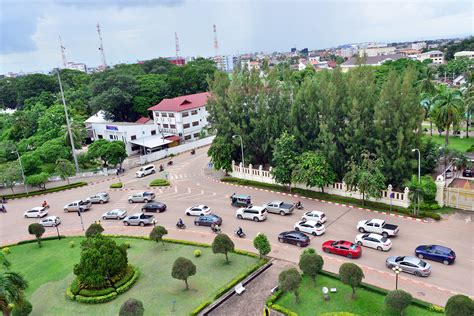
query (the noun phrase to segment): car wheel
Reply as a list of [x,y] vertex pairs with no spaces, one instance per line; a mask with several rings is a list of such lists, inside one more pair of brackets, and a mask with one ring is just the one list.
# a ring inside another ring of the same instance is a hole
[[28,216],[26,215],[23,216],[26,218],[28,218]]
[[152,170],[153,175],[155,172],[155,170]]
[[420,272],[419,271],[415,271],[414,275],[418,277],[421,277],[422,276]]
[[449,261],[447,260],[443,260],[443,264],[448,265],[449,265]]
[[285,212],[284,211],[280,211],[280,215],[283,216],[285,215]]
[[100,200],[99,203],[102,204],[105,202],[102,200]]
[[350,253],[349,255],[348,253],[347,258],[352,259],[353,257]]
[[384,232],[382,234],[383,237],[388,238],[389,237],[388,233]]
[[387,268],[391,269],[395,267],[394,266],[390,264],[386,266],[388,267]]
[[238,214],[240,215],[237,215],[238,220],[239,219],[243,219],[242,215]]
[[380,247],[377,247],[377,250],[382,251],[383,251],[382,247],[378,246]]
[[365,229],[362,227],[360,227],[359,230],[360,233],[365,233]]
[[360,241],[359,241],[356,243],[360,246],[362,246],[362,242]]
[[299,247],[302,247],[302,244],[299,242],[298,242],[295,244]]
[[279,236],[278,241],[282,243],[284,242],[283,238],[280,238]]
[[127,223],[125,220],[124,224],[125,226],[129,226],[130,225],[128,221]]
[[133,200],[129,199],[128,202],[131,204],[133,204]]
[[140,222],[139,224],[141,227],[145,226],[144,222]]
[[326,253],[330,253],[330,249],[326,248],[323,248],[323,251]]
[[198,222],[194,222],[196,226],[200,226],[200,223]]
[[67,214],[69,211],[66,207],[64,210]]
[[40,218],[42,216],[38,215],[37,214],[37,218]]
[[312,232],[313,237],[314,236],[317,236],[317,233],[316,232]]
[[150,201],[148,199],[144,199],[144,202],[147,203]]
[[257,222],[259,221],[258,217],[254,217],[253,219],[256,223]]
[[425,257],[421,254],[419,254],[416,256],[420,259],[423,259]]
[[105,220],[108,218],[105,216],[103,216],[102,219]]
[[188,216],[192,215],[188,212],[186,212],[186,215]]

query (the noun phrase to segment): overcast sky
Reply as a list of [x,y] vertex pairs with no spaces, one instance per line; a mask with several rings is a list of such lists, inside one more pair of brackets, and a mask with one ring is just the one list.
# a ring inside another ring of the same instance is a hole
[[96,24],[100,22],[107,63],[131,62],[163,56],[175,56],[174,32],[178,33],[182,56],[210,56],[214,54],[212,25],[216,24],[221,55],[261,51],[265,52],[288,51],[292,47],[315,49],[335,46],[347,43],[374,41],[389,42],[465,36],[474,33],[473,16],[473,1],[454,1],[417,0],[392,2],[381,0],[368,1],[348,0],[320,1],[284,1],[246,0],[230,1],[136,0],[0,0],[0,73],[27,71],[47,71],[62,64],[58,36],[62,37],[68,61],[81,62],[93,67],[100,64],[99,45]]

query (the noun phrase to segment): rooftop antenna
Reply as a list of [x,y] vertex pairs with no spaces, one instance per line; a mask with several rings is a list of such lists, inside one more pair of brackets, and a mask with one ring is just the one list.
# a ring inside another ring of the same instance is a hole
[[179,40],[177,32],[175,32],[175,42],[176,58],[176,64],[178,64],[179,58],[180,53]]
[[98,22],[97,25],[97,30],[99,38],[100,44],[99,51],[100,49],[102,62],[102,66],[105,70],[107,67],[107,65],[105,56],[105,52],[103,46],[103,42],[101,34],[100,26]]
[[217,64],[218,68],[218,69],[222,70],[222,59],[219,53],[219,47],[218,43],[216,26],[217,25],[213,24],[214,42],[215,56],[215,60]]
[[67,66],[67,62],[66,58],[65,51],[66,48],[63,46],[61,36],[59,35],[60,46],[62,57],[63,65],[65,69]]

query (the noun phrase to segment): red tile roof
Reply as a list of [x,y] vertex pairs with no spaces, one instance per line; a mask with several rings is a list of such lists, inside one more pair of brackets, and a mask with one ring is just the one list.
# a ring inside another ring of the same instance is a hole
[[175,135],[166,137],[164,138],[166,139],[173,142],[175,141],[179,141],[182,139],[178,136]]
[[146,123],[151,120],[150,119],[150,118],[145,117],[141,116],[135,123],[145,124]]
[[199,93],[190,95],[182,96],[171,99],[164,99],[158,104],[154,106],[149,108],[148,110],[153,111],[153,110],[158,111],[162,111],[179,112],[201,107],[207,105],[207,100],[210,95],[210,92]]

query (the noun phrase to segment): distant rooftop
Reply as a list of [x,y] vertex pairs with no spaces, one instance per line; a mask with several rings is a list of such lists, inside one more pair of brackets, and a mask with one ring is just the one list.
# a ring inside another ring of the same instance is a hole
[[[394,61],[399,59],[406,58],[406,56],[401,54],[387,54],[389,55],[375,56],[367,57],[366,56],[364,65],[380,65],[385,62],[390,60]],[[347,67],[357,66],[358,61],[357,57],[353,57],[341,64],[342,67],[346,66]]]

